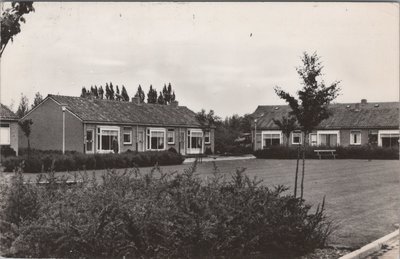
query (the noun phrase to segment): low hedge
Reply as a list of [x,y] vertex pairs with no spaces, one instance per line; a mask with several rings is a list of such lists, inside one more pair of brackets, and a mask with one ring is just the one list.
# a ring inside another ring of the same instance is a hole
[[[341,146],[335,148],[329,147],[307,147],[305,155],[307,159],[318,159],[318,154],[313,150],[336,149],[336,158],[341,159],[399,159],[399,148],[371,147],[365,145],[363,146],[349,146],[345,147]],[[270,159],[296,159],[298,155],[298,147],[274,146],[261,150],[253,151],[253,155],[257,158]]]
[[52,170],[57,172],[62,171],[93,170],[97,169],[118,168],[141,167],[159,165],[172,165],[181,164],[184,160],[183,156],[175,152],[167,151],[150,151],[146,152],[129,152],[118,154],[94,154],[70,153],[64,154],[40,153],[36,152],[32,155],[28,159],[26,155],[17,157],[10,157],[5,159],[2,162],[6,172],[12,172],[21,165],[23,172],[32,173],[46,172]]
[[8,145],[1,145],[0,148],[0,153],[1,157],[5,158],[8,157],[12,156],[16,156],[16,151]]
[[197,176],[195,165],[181,172],[165,174],[154,169],[148,174],[140,174],[136,168],[122,173],[109,170],[103,174],[102,180],[94,182],[84,175],[77,185],[67,185],[64,178],[56,178],[53,173],[43,175],[48,184],[25,184],[22,174],[15,174],[10,180],[11,184],[0,189],[0,197],[5,197],[0,204],[0,230],[3,236],[0,240],[1,254],[6,257],[31,258],[201,258],[256,258],[291,258],[308,253],[325,245],[334,228],[325,211],[323,203],[314,210],[302,200],[286,193],[286,188],[282,186],[271,188],[260,184],[259,180],[252,180],[239,169],[228,178],[224,179],[216,167],[206,182]]

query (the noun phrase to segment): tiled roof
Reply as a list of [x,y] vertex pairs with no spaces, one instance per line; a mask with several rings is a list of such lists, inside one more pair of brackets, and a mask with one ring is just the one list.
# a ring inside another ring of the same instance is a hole
[[3,120],[18,120],[18,117],[6,106],[2,104],[0,104],[1,105],[0,114],[0,119]]
[[54,95],[49,95],[50,98],[61,104],[67,105],[67,109],[86,122],[131,124],[148,125],[179,126],[199,127],[200,125],[195,116],[196,114],[185,106],[162,105],[156,104],[145,104],[147,103],[137,104],[132,102],[98,99],[93,99],[77,97]]
[[[368,128],[385,129],[383,128],[394,129],[399,128],[399,102],[380,102],[378,103],[371,103],[363,104],[349,103],[331,104],[329,108],[333,114],[329,118],[321,122],[317,129],[359,129]],[[253,114],[254,118],[257,118],[257,128],[262,129],[278,129],[272,119],[279,119],[283,116],[287,116],[291,110],[289,106],[283,105],[278,106],[258,106],[256,110]]]

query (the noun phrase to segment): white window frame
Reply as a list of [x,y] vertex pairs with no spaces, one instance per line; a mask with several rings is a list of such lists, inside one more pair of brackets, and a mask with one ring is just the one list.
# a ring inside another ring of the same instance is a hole
[[[0,132],[1,137],[0,138],[2,140],[5,140],[4,144],[2,141],[0,144],[3,145],[11,145],[11,125],[8,123],[1,123]],[[2,138],[4,137],[4,139]],[[4,136],[5,135],[5,138]]]
[[379,130],[378,133],[378,146],[381,147],[382,145],[382,135],[393,134],[400,134],[400,130]]
[[[291,135],[292,135],[292,144],[295,145],[301,145],[303,140],[303,136],[302,132],[297,131],[293,131]],[[294,136],[295,134],[299,134],[300,136],[300,141],[298,142],[294,142]]]
[[[211,144],[211,133],[208,129],[206,132],[205,130],[204,137],[204,143],[207,144]],[[208,141],[205,140],[208,138]]]
[[[310,133],[309,136],[309,142],[310,146],[317,146],[318,144],[318,137],[317,133]],[[313,144],[312,140],[312,136],[315,136],[316,142]]]
[[317,131],[317,146],[321,146],[320,135],[335,134],[337,135],[337,146],[341,145],[340,144],[340,131],[338,130],[320,130],[322,131]]
[[[350,133],[350,145],[361,145],[362,142],[361,141],[362,137],[361,130],[351,130]],[[359,138],[357,137],[358,142],[355,143],[354,140],[354,136],[355,134],[359,135]]]
[[[166,129],[164,128],[147,128],[146,131],[146,150],[151,151],[159,151],[166,150],[167,141],[166,136]],[[163,132],[164,136],[164,147],[161,149],[152,149],[151,146],[151,137],[153,132]]]
[[264,135],[275,134],[279,134],[280,136],[280,144],[281,146],[283,142],[282,139],[282,131],[278,130],[273,131],[271,130],[269,131],[262,131],[261,134],[261,149],[264,149]]
[[[111,150],[105,150],[101,149],[102,147],[102,131],[104,130],[117,131],[118,145],[118,154],[120,151],[120,140],[121,136],[120,131],[120,127],[116,126],[97,126],[96,129],[96,135],[98,142],[97,147],[96,145],[97,153],[111,153],[113,152],[112,148]],[[100,129],[100,134],[98,133],[99,131]],[[100,149],[98,148],[100,145]]]
[[[123,130],[123,138],[122,140],[124,145],[131,145],[132,143],[132,127],[124,127]],[[125,135],[128,135],[129,133],[130,138],[129,136],[130,141],[129,142],[125,142]],[[126,128],[131,128],[129,129]]]
[[[175,144],[175,129],[168,129],[167,132],[167,137],[166,135],[167,140],[167,144]],[[168,134],[171,133],[172,133],[172,140],[170,143],[169,139]]]
[[204,133],[202,129],[188,129],[187,132],[188,143],[187,144],[187,153],[190,154],[199,154],[195,152],[194,153],[194,148],[192,148],[191,143],[192,133],[201,133],[202,143],[199,153],[202,154],[204,153]]

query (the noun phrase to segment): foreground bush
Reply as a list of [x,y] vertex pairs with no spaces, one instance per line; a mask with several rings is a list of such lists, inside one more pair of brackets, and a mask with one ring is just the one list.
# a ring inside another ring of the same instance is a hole
[[8,157],[12,156],[16,156],[16,151],[8,145],[1,145],[0,148],[0,153],[1,157],[5,158]]
[[286,188],[281,186],[270,189],[247,177],[240,169],[228,179],[224,179],[215,167],[213,175],[205,182],[195,175],[196,164],[179,174],[164,174],[156,168],[148,175],[143,175],[135,168],[120,175],[111,170],[104,174],[101,181],[97,182],[83,174],[78,184],[68,186],[65,179],[56,179],[53,174],[45,175],[46,184],[24,184],[20,173],[13,177],[11,186],[3,188],[0,227],[2,235],[0,242],[5,256],[20,257],[115,257],[129,256],[136,258],[161,257],[176,258],[208,257],[212,256],[243,257],[256,252],[266,257],[279,258],[304,254],[324,245],[332,229],[331,222],[327,221],[323,205],[314,212],[309,211],[311,207],[298,198],[285,194]]
[[[335,148],[327,147],[307,147],[306,152],[306,159],[318,159],[318,155],[313,150],[336,149],[336,158],[341,159],[399,159],[399,148],[370,147],[366,146],[350,146],[346,147],[340,146]],[[272,159],[296,159],[298,154],[297,147],[275,146],[266,149],[254,151],[253,153],[257,158]]]
[[160,152],[154,151],[149,151],[147,152],[130,152],[118,154],[97,154],[67,153],[65,155],[57,153],[44,153],[34,152],[28,160],[26,156],[12,157],[5,159],[2,162],[6,172],[12,172],[23,163],[22,168],[23,172],[30,173],[38,173],[53,170],[57,172],[62,171],[92,170],[96,169],[119,168],[126,168],[136,166],[142,167],[146,166],[163,165],[172,165],[181,164],[185,159],[179,154],[175,152],[165,151]]

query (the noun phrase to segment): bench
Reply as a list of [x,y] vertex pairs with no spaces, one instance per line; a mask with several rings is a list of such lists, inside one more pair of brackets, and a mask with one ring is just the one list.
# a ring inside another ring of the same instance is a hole
[[323,154],[324,156],[325,154],[330,155],[334,158],[332,159],[336,159],[336,153],[335,155],[336,150],[314,150],[314,152],[316,152],[320,160]]

